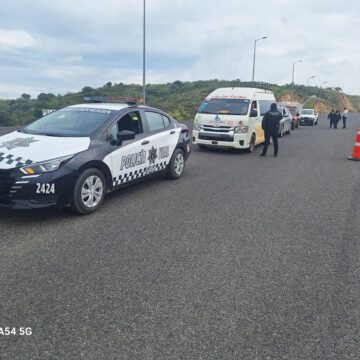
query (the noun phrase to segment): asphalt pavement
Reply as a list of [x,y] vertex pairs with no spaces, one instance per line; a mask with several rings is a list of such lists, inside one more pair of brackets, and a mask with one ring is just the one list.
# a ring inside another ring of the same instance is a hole
[[360,126],[360,114],[350,114],[348,129],[330,130],[326,118],[320,118],[318,127],[304,126],[279,140],[279,157],[272,157],[272,145],[266,158],[259,157],[260,146],[251,154],[234,151],[194,149],[181,179],[172,181],[157,177],[109,195],[103,207],[92,216],[79,217],[66,210],[15,211],[0,208],[0,327],[32,327],[32,336],[0,336],[0,359],[62,359],[216,360],[271,359],[360,359],[360,280],[359,255],[360,211],[360,163],[347,160],[354,144],[356,128]]

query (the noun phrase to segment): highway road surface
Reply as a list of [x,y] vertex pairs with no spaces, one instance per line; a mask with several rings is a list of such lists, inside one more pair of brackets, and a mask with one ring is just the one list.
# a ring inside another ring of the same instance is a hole
[[253,154],[216,150],[205,151],[194,148],[183,178],[177,181],[156,178],[109,195],[102,209],[90,216],[79,217],[66,210],[18,211],[0,209],[0,327],[30,327],[32,335],[0,336],[0,359],[58,359],[190,360],[295,359],[360,359],[360,273],[359,252],[360,230],[360,163],[345,159],[352,151],[356,128],[360,126],[360,114],[350,114],[348,129],[329,130],[326,118],[321,117],[318,126],[303,127],[279,140],[279,158],[272,157],[272,146],[266,159],[259,157],[260,150],[258,146]]

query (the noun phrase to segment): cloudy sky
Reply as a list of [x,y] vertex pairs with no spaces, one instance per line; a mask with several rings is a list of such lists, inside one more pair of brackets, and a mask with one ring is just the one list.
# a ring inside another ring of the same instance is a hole
[[[147,83],[215,79],[251,79],[254,39],[264,36],[269,38],[258,42],[255,80],[282,84],[291,82],[292,62],[302,58],[302,62],[296,65],[295,82],[305,84],[310,76],[317,75],[309,84],[319,86],[326,81],[325,86],[341,86],[346,93],[360,94],[360,2],[356,0],[193,0],[146,0],[147,10]],[[35,97],[41,92],[50,92],[56,94],[78,91],[85,86],[99,87],[108,82],[142,83],[142,0],[18,0],[14,2],[0,0],[0,98],[16,98],[25,92]]]

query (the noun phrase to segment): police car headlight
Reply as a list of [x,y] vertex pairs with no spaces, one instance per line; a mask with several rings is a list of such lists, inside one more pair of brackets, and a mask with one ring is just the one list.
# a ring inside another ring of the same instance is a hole
[[248,133],[249,129],[249,127],[247,126],[238,126],[234,128],[234,133],[239,134],[244,133]]
[[71,156],[67,156],[46,161],[32,164],[27,166],[21,167],[20,169],[24,174],[28,175],[32,175],[45,173],[54,171],[56,170],[62,165],[73,157],[73,155],[69,155]]
[[201,129],[201,124],[195,123],[193,129],[193,130],[198,131],[202,130]]

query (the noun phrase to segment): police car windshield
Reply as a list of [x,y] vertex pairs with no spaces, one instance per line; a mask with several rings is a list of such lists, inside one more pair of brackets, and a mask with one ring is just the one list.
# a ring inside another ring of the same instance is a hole
[[302,110],[302,112],[301,113],[305,115],[313,115],[314,114],[314,110]]
[[216,114],[237,115],[247,115],[249,107],[250,100],[246,99],[208,99],[203,102],[198,111],[198,113],[207,114]]
[[106,109],[74,107],[70,107],[49,114],[27,126],[22,131],[26,133],[52,136],[75,137],[84,137],[88,136],[103,125],[107,120],[116,114],[116,111]]

